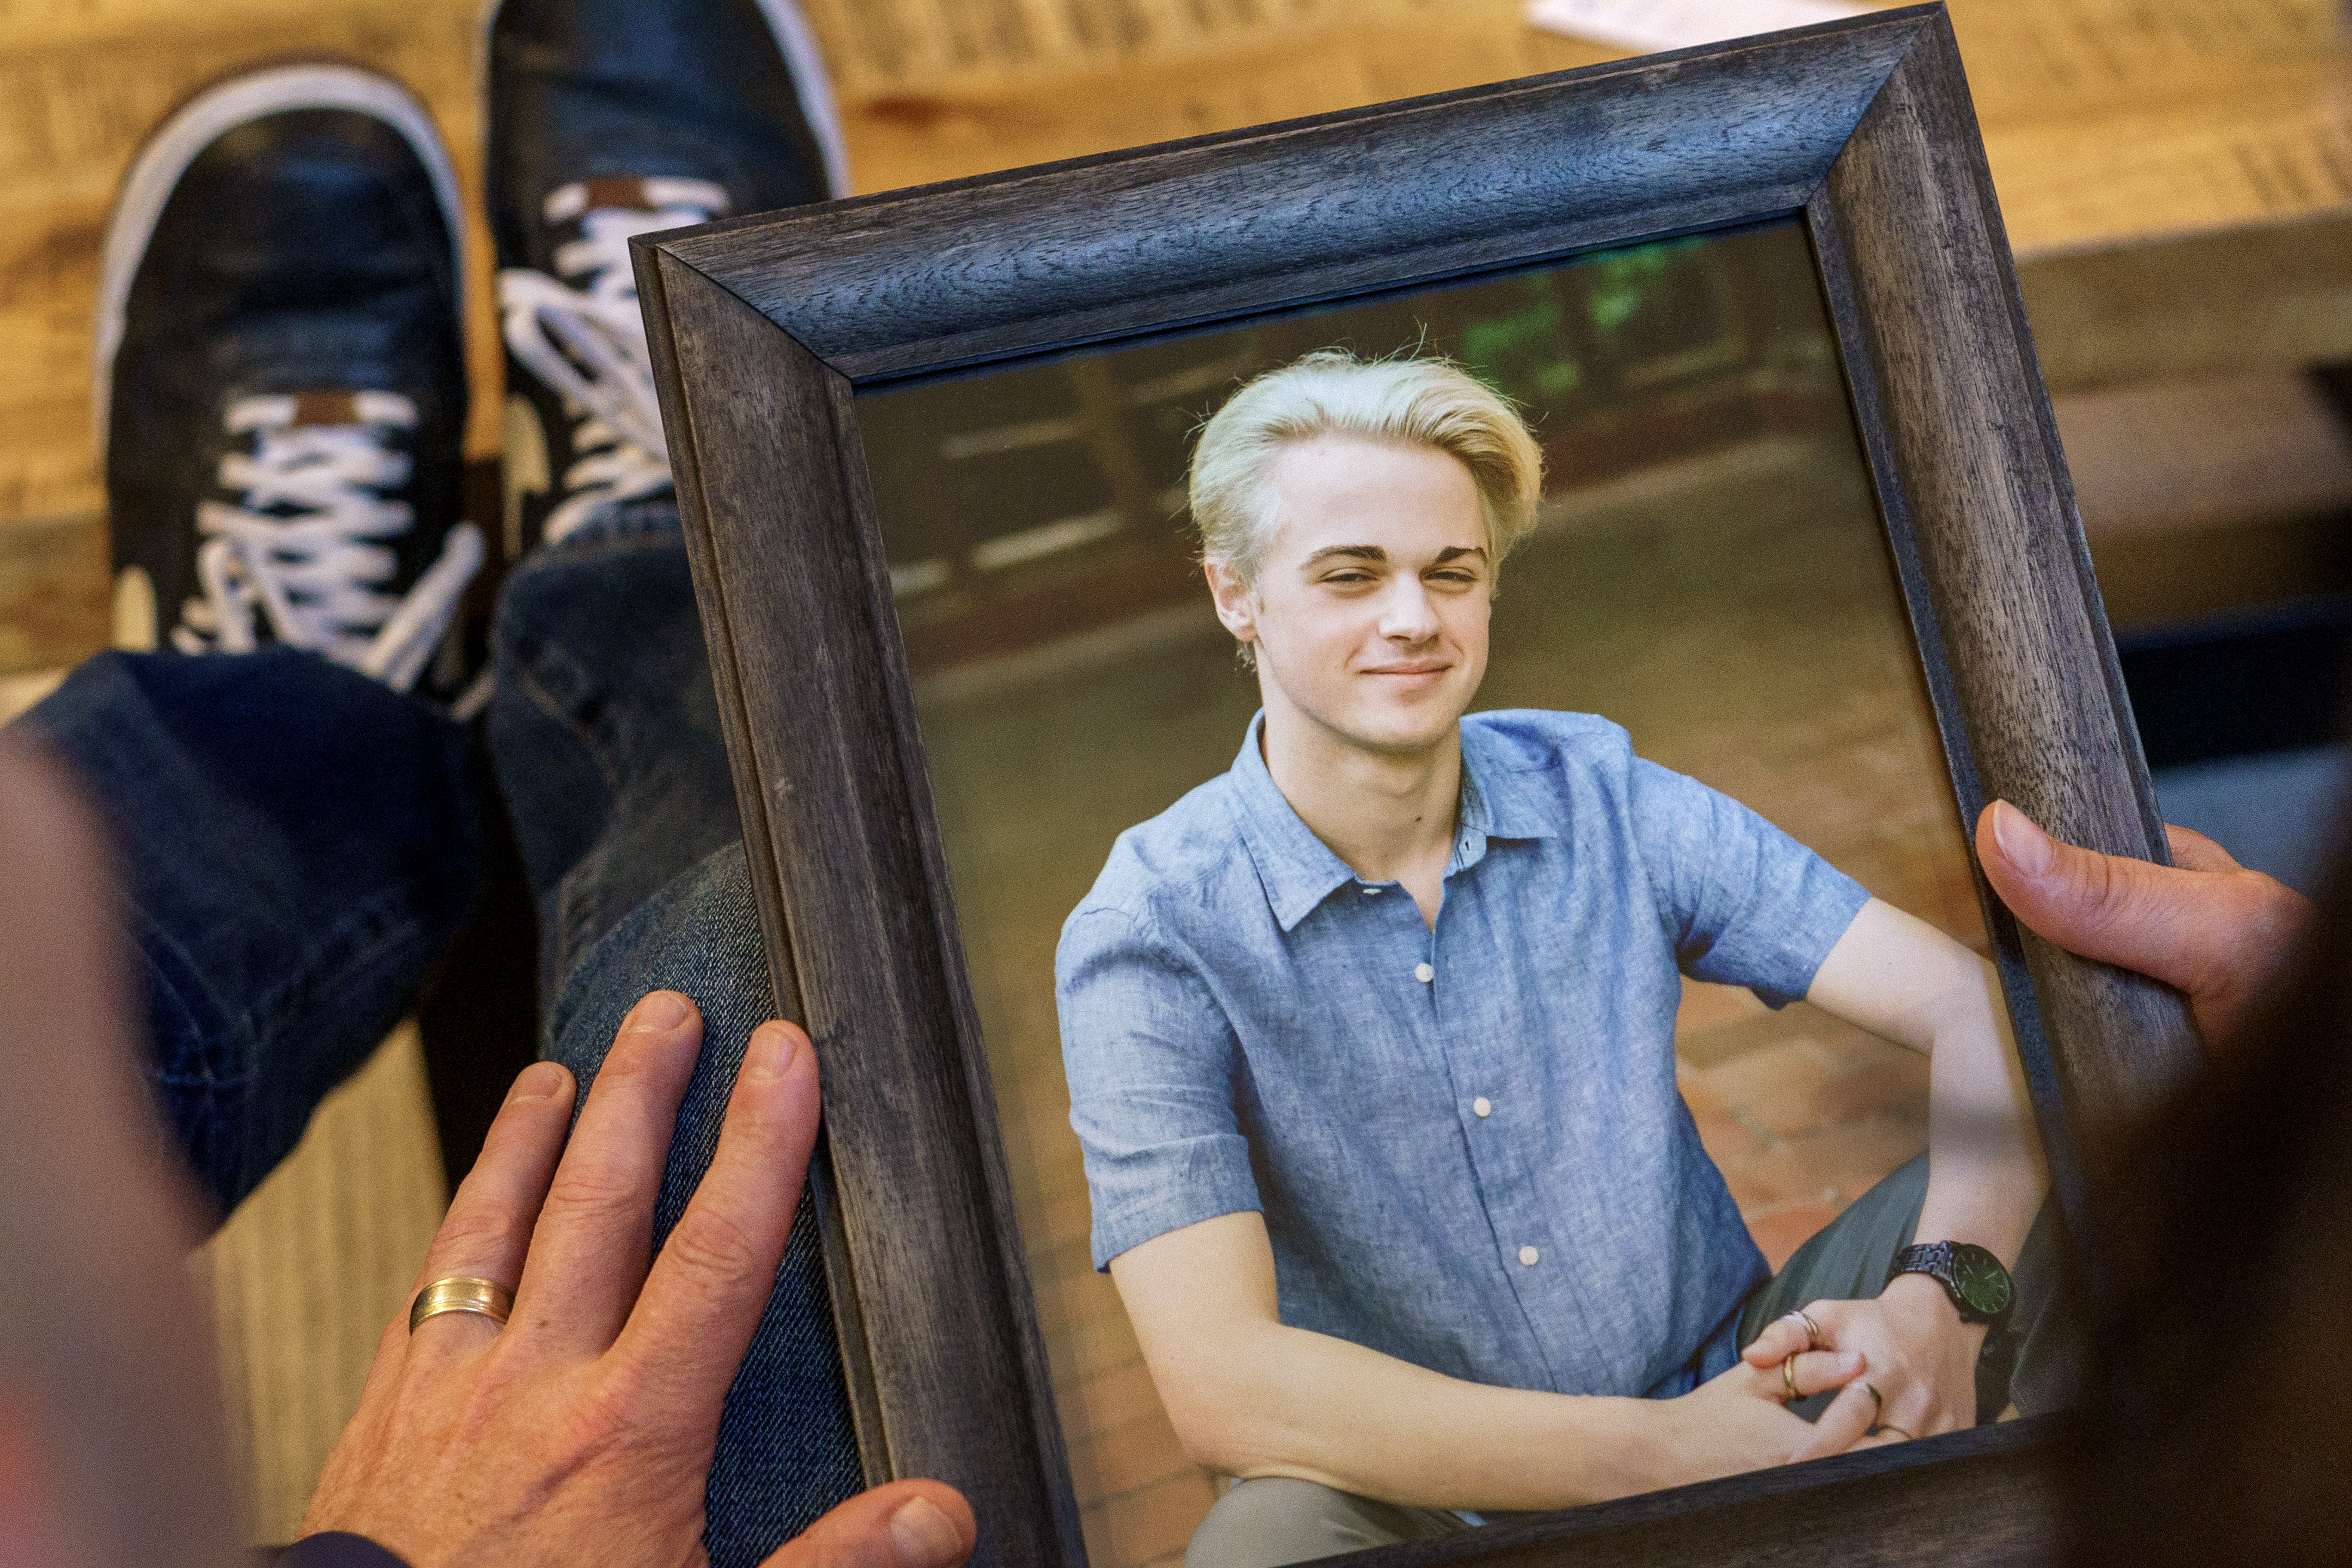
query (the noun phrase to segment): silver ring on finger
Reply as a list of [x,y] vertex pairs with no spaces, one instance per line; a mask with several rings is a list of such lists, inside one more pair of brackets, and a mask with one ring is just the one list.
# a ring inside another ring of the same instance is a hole
[[477,1277],[454,1276],[436,1279],[421,1289],[413,1303],[409,1318],[409,1331],[413,1335],[419,1324],[435,1316],[454,1311],[485,1316],[502,1328],[509,1320],[514,1300],[512,1290],[493,1281]]
[[1820,1331],[1817,1324],[1804,1310],[1799,1309],[1783,1314],[1783,1321],[1795,1320],[1807,1332],[1807,1352],[1820,1349]]
[[1914,1435],[1908,1431],[1892,1424],[1881,1423],[1874,1428],[1874,1434],[1891,1433],[1906,1440],[1913,1440]]

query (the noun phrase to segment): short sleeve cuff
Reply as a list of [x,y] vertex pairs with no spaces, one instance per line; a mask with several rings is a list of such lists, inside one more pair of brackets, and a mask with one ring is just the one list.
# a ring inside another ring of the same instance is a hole
[[1832,948],[1841,940],[1872,896],[1859,882],[1822,860],[1815,859],[1803,875],[1801,891],[1786,908],[1787,921],[1772,955],[1747,978],[1750,989],[1769,1007],[1779,1009],[1803,998]]
[[1093,1263],[1097,1271],[1107,1270],[1112,1258],[1163,1234],[1231,1213],[1263,1211],[1255,1181],[1245,1167],[1238,1171],[1192,1172],[1182,1184],[1144,1192],[1115,1206],[1106,1205],[1097,1188],[1092,1237]]

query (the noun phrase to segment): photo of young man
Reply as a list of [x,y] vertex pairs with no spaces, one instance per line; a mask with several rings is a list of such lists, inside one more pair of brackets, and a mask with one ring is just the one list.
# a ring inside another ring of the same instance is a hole
[[[1188,488],[1218,615],[1255,671],[1262,703],[1231,769],[1125,835],[1064,930],[1055,969],[1064,1057],[1092,1203],[1094,1262],[1116,1281],[1160,1399],[1192,1459],[1239,1478],[1192,1539],[1190,1568],[1254,1568],[1470,1528],[1490,1512],[1558,1508],[1962,1426],[2058,1385],[2038,1341],[2053,1239],[2037,1223],[2046,1179],[1994,973],[1958,942],[1885,903],[1737,801],[1635,756],[1624,731],[1599,716],[1526,709],[1467,715],[1487,666],[1489,613],[1504,556],[1532,526],[1542,458],[1516,410],[1448,362],[1316,353],[1250,382],[1201,431]],[[1675,1089],[1674,1028],[1684,974],[1817,1007],[1931,1057],[1929,1151],[1872,1189],[1771,1277]]]

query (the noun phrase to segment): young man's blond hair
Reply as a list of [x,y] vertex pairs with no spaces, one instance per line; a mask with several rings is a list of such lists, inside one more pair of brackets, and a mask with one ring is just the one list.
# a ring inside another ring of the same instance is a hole
[[1400,356],[1367,362],[1344,350],[1328,348],[1262,374],[1244,385],[1202,428],[1189,472],[1189,504],[1202,540],[1203,557],[1252,584],[1279,522],[1265,480],[1275,459],[1290,444],[1329,434],[1424,446],[1448,453],[1466,466],[1476,487],[1486,527],[1490,571],[1534,526],[1542,478],[1542,451],[1515,407],[1494,389],[1448,359]]

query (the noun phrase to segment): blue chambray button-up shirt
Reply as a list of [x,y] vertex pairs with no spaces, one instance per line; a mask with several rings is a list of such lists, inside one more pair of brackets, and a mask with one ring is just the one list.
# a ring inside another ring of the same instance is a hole
[[1090,1186],[1096,1267],[1164,1232],[1231,1212],[1261,1211],[1273,1246],[1281,1319],[1466,1381],[1570,1394],[1674,1395],[1730,1364],[1738,1306],[1768,1272],[1675,1089],[1674,1031],[1681,973],[1751,988],[1775,1006],[1799,996],[1868,897],[1860,886],[1735,800],[1635,756],[1622,729],[1593,715],[1517,710],[1465,718],[1460,825],[1433,931],[1401,884],[1365,884],[1302,823],[1266,772],[1255,720],[1233,768],[1119,837],[1094,889],[1066,922],[1055,965],[1065,1059]]

